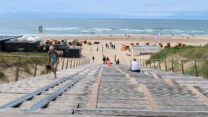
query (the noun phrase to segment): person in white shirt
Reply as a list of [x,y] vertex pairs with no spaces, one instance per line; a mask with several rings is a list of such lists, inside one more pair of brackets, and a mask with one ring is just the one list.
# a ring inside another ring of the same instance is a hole
[[140,72],[139,67],[139,63],[135,60],[137,59],[133,59],[133,61],[131,62],[129,70],[133,72]]

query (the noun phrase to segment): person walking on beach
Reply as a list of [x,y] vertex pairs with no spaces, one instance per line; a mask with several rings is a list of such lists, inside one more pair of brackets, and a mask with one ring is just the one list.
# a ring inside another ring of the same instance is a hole
[[129,70],[133,72],[140,72],[139,67],[139,63],[135,60],[137,59],[133,59],[132,64],[131,62]]
[[92,59],[94,64],[95,57],[93,55]]
[[50,65],[51,66],[54,73],[55,80],[57,78],[56,74],[57,66],[59,63],[59,55],[56,50],[55,51],[53,46],[50,46],[49,48],[48,55],[49,53],[48,61],[48,65]]

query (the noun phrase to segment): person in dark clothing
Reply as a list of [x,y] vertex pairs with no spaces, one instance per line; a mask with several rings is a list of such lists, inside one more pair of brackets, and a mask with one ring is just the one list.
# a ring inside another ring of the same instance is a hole
[[120,64],[119,58],[118,60],[117,58],[116,64]]
[[94,64],[95,57],[93,55],[92,59]]
[[103,64],[107,63],[106,62],[106,58],[107,57],[103,56]]

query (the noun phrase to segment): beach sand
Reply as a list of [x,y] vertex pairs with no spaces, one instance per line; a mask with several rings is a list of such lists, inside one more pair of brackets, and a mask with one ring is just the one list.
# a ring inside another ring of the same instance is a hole
[[[187,36],[189,35],[180,36],[174,35],[176,36],[168,35],[161,35],[160,39],[159,40],[155,40],[156,35],[131,35],[129,39],[126,35],[115,35],[109,36],[105,35],[98,35],[96,36],[60,36],[42,37],[40,38],[43,43],[45,39],[46,40],[62,40],[67,39],[68,41],[72,41],[75,39],[79,40],[77,41],[82,41],[86,40],[92,43],[92,45],[83,44],[82,49],[82,55],[88,57],[89,57],[91,60],[93,55],[95,58],[95,63],[102,63],[102,59],[103,55],[109,57],[112,62],[115,63],[115,55],[117,60],[118,59],[119,59],[121,64],[129,64],[130,62],[133,58],[140,59],[147,59],[151,56],[150,55],[136,56],[127,56],[129,50],[125,51],[121,51],[121,46],[124,44],[129,45],[132,43],[137,44],[135,43],[139,43],[139,45],[146,45],[144,44],[148,43],[151,45],[159,45],[159,43],[162,43],[163,45],[167,45],[167,43],[171,43],[171,46],[174,46],[175,44],[182,43],[187,45],[196,46],[203,46],[207,44],[208,44],[208,36]],[[116,47],[116,49],[107,49],[104,44],[108,43],[108,45],[111,41]],[[99,45],[95,45],[94,42],[96,42],[99,41],[100,43]],[[102,50],[102,46],[103,48],[103,53]],[[98,51],[97,53],[97,49],[98,47]]]

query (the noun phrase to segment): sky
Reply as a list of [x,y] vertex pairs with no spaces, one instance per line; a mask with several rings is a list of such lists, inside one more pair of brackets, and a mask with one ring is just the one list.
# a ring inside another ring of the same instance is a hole
[[0,0],[0,18],[14,17],[33,18],[123,18],[144,19],[195,19],[208,20],[208,0]]

